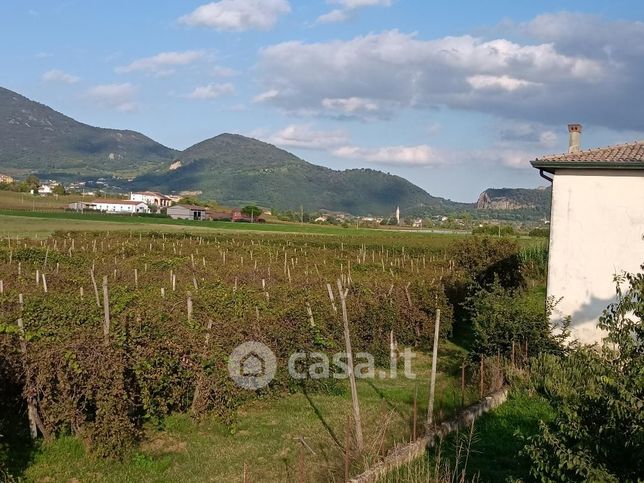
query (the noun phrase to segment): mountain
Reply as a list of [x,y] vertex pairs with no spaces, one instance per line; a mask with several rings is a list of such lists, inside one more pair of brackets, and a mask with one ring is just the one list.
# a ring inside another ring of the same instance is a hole
[[480,213],[489,211],[497,213],[504,212],[509,215],[515,214],[522,215],[531,215],[543,217],[548,217],[550,213],[551,199],[551,187],[534,189],[516,188],[488,189],[481,193],[476,204],[476,210]]
[[237,205],[248,203],[255,203],[279,209],[303,209],[309,211],[324,209],[359,214],[390,214],[399,206],[404,215],[420,208],[442,212],[453,209],[460,204],[432,196],[420,188],[400,177],[369,169],[354,169],[339,171],[311,164],[286,151],[265,142],[235,134],[222,134],[197,144],[177,155],[178,160],[162,172],[150,173],[134,180],[134,187],[165,191],[201,191],[203,197],[212,198],[223,204]]
[[354,169],[339,171],[311,164],[275,146],[239,135],[223,134],[196,144],[182,152],[168,148],[137,132],[94,127],[84,124],[7,89],[0,88],[0,172],[13,175],[24,175],[31,172],[65,181],[103,177],[134,178],[132,182],[122,179],[109,182],[125,190],[142,189],[177,193],[183,191],[200,192],[200,196],[230,205],[253,203],[282,210],[287,209],[314,211],[323,209],[359,214],[383,215],[392,214],[398,205],[404,217],[449,213],[474,208],[469,204],[455,203],[445,199],[434,197],[403,178],[370,169]]
[[23,174],[29,172],[74,174],[81,176],[132,176],[156,168],[159,164],[171,161],[176,152],[137,132],[126,130],[104,129],[83,124],[48,107],[0,86],[0,168],[10,174]]

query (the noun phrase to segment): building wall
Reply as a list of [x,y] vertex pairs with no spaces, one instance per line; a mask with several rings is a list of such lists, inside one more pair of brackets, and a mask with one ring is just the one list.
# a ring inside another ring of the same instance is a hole
[[146,204],[136,205],[124,204],[108,203],[95,203],[94,206],[96,210],[103,211],[111,213],[137,213],[135,212],[147,213],[149,210]]
[[167,208],[167,215],[174,219],[193,219],[193,216],[191,210],[182,207],[177,205]]
[[604,335],[595,325],[606,306],[615,300],[615,287],[613,275],[622,271],[639,272],[644,259],[644,171],[608,170],[574,170],[557,170],[553,183],[553,192],[548,279],[548,295],[561,300],[554,310],[553,321],[558,322],[568,315],[572,318],[572,336],[584,343],[599,342]]

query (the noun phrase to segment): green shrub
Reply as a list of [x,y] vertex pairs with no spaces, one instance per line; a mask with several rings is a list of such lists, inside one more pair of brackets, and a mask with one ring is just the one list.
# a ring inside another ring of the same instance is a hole
[[506,355],[511,352],[513,343],[524,347],[527,342],[530,353],[553,352],[557,353],[561,352],[562,343],[567,331],[560,335],[553,335],[549,317],[553,302],[547,302],[547,307],[539,306],[518,291],[504,288],[498,283],[494,283],[488,290],[480,289],[469,301],[469,310],[471,317],[475,339],[475,353],[491,355],[499,353]]
[[[644,468],[644,274],[625,274],[617,279],[617,302],[608,307],[600,319],[599,327],[608,331],[607,343],[601,348],[578,347],[565,357],[543,356],[532,365],[536,385],[551,401],[557,412],[554,422],[549,425],[542,424],[540,434],[530,440],[524,451],[531,459],[531,476],[540,481],[641,481]],[[629,291],[623,292],[620,287],[620,282],[627,282]]]
[[488,287],[497,281],[502,287],[513,289],[524,286],[524,280],[521,270],[521,262],[519,245],[516,241],[508,239],[496,239],[488,237],[472,237],[456,242],[453,247],[451,254],[460,273],[464,276],[467,283],[474,284],[479,287]]

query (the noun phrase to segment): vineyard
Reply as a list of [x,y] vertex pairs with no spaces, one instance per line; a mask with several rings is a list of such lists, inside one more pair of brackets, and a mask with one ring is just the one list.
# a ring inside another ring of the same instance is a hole
[[[5,239],[0,242],[0,377],[3,389],[1,425],[10,426],[28,412],[33,431],[49,442],[64,434],[78,438],[95,457],[121,458],[143,438],[144,427],[161,427],[171,414],[186,414],[195,420],[214,417],[226,424],[234,423],[237,409],[247,401],[301,391],[324,394],[345,391],[344,381],[330,379],[294,381],[286,371],[289,355],[296,351],[334,353],[345,350],[337,286],[345,289],[353,350],[370,352],[381,366],[389,363],[391,345],[431,348],[436,310],[441,309],[441,337],[451,334],[453,308],[449,298],[457,291],[464,267],[458,267],[445,240],[440,237],[398,237],[394,235],[366,238],[267,234],[231,234],[203,236],[155,234],[57,233],[44,241]],[[237,345],[250,340],[261,341],[273,350],[278,360],[277,373],[270,386],[255,392],[237,387],[227,372],[227,357]]]

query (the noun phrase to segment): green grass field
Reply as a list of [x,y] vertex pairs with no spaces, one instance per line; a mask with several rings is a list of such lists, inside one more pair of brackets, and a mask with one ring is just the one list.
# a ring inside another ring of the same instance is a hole
[[428,239],[434,237],[451,239],[470,235],[466,233],[460,234],[449,234],[381,229],[353,228],[343,228],[338,226],[288,223],[269,223],[259,224],[181,220],[175,220],[162,218],[86,213],[30,211],[8,210],[0,209],[0,236],[17,236],[21,237],[46,236],[56,231],[89,231],[196,232],[234,231],[297,234],[373,237],[384,237],[390,240],[416,238]]

